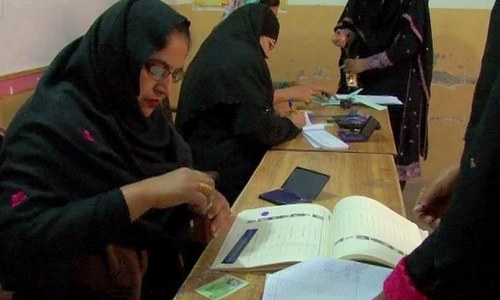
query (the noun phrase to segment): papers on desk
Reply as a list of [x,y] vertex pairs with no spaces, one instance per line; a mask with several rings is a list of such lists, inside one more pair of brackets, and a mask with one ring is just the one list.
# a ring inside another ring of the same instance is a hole
[[327,150],[346,150],[350,147],[341,140],[335,136],[326,131],[325,124],[312,124],[309,117],[308,113],[305,113],[306,122],[306,126],[302,127],[304,137],[308,140],[311,145],[315,148]]
[[325,101],[322,100],[314,101],[318,104],[325,106],[340,106],[340,100],[351,99],[353,100],[353,104],[362,104],[377,110],[382,110],[386,109],[386,105],[402,105],[402,102],[398,98],[393,96],[379,95],[358,95],[363,89],[359,89],[354,92],[349,94],[338,94],[334,97],[331,97]]
[[263,300],[274,300],[285,299],[289,300],[300,299],[364,299],[372,299],[382,291],[383,282],[392,269],[367,264],[363,263],[332,258],[326,258],[322,257],[309,260],[289,267],[273,274],[267,275],[264,289]]

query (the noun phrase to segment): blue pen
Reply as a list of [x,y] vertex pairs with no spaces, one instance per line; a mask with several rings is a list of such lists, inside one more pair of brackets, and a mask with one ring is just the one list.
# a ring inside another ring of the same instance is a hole
[[294,111],[293,106],[292,100],[290,99],[288,99],[288,101],[289,107],[291,111]]

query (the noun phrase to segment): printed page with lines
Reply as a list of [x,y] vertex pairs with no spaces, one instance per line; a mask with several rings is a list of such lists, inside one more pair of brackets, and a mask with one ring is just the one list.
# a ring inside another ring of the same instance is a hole
[[289,204],[291,205],[274,206],[248,210],[239,213],[225,241],[214,262],[212,269],[228,270],[256,268],[260,270],[269,269],[276,269],[280,266],[320,256],[325,256],[331,254],[331,242],[329,238],[331,234],[331,212],[323,206],[312,204]]
[[417,225],[396,213],[379,202],[364,196],[350,196],[342,199],[337,203],[332,214],[326,207],[309,203],[265,207],[247,210],[239,213],[222,246],[211,268],[218,270],[277,270],[291,264],[317,257],[330,257],[367,262],[394,267],[400,259],[418,246],[427,235],[426,231],[419,229]]
[[377,201],[364,196],[351,196],[342,199],[337,203],[333,212],[333,245],[332,249],[334,257],[346,259],[371,262],[394,267],[403,256],[409,253],[419,245],[428,234],[427,231],[423,231],[414,223],[393,211]]

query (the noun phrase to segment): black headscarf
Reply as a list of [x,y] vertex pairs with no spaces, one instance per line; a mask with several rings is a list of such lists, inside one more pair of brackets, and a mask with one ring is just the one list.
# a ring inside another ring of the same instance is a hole
[[[276,17],[269,7],[262,4],[249,4],[238,9],[218,25],[204,42],[190,64],[182,85],[178,110],[176,117],[176,126],[182,131],[185,124],[199,112],[210,108],[219,103],[244,103],[272,109],[273,95],[273,87],[271,77],[264,53],[259,43],[263,30],[270,34],[275,35],[279,32],[279,25]],[[245,70],[244,74],[240,70]],[[198,85],[203,82],[203,86]]]
[[[9,127],[0,156],[0,256],[0,278],[9,288],[22,289],[47,288],[64,289],[76,258],[83,253],[100,252],[108,243],[114,243],[138,246],[138,239],[155,239],[151,232],[164,234],[163,230],[141,220],[130,225],[127,209],[119,188],[127,184],[172,170],[184,165],[191,165],[191,157],[189,148],[167,121],[162,109],[155,110],[149,118],[144,117],[138,105],[139,77],[142,66],[153,53],[162,49],[171,30],[177,26],[189,27],[189,21],[159,0],[123,0],[115,4],[99,17],[84,36],[74,41],[59,53],[47,70],[38,85],[34,94],[19,111]],[[172,233],[177,226],[171,226]],[[186,211],[181,206],[178,211]]]
[[[123,1],[111,8],[96,21],[86,35],[67,46],[56,58],[45,73],[36,90],[33,101],[45,98],[54,98],[54,93],[64,94],[87,107],[86,113],[104,116],[112,115],[115,120],[108,130],[120,130],[123,142],[130,152],[131,163],[130,168],[137,168],[137,174],[152,175],[152,168],[156,174],[168,169],[156,164],[163,161],[163,153],[160,149],[164,148],[170,143],[171,133],[160,110],[155,110],[151,118],[145,118],[138,105],[137,98],[139,90],[138,81],[140,70],[150,55],[164,47],[167,33],[176,25],[184,23],[189,27],[189,21],[167,6],[154,1]],[[76,120],[71,114],[76,110],[68,110],[63,113],[71,120]]]
[[268,37],[273,39],[276,41],[278,40],[280,25],[277,18],[276,17],[273,12],[272,14],[267,13],[265,14],[264,15],[264,19],[261,32],[260,31],[260,35]]
[[181,88],[176,123],[177,129],[189,143],[193,151],[195,167],[201,170],[217,171],[220,176],[217,185],[218,190],[232,203],[241,191],[268,149],[293,138],[301,132],[290,119],[274,115],[273,100],[274,92],[270,73],[260,41],[263,32],[277,38],[278,25],[277,18],[268,6],[261,4],[250,4],[238,9],[218,25],[207,38],[189,66]]

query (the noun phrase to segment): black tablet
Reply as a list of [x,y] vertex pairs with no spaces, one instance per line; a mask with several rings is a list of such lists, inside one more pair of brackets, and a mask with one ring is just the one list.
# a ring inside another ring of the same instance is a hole
[[301,167],[296,167],[285,181],[281,188],[260,194],[259,198],[279,205],[297,203],[308,203],[313,201],[318,195],[324,187],[330,178],[330,176],[319,172]]

